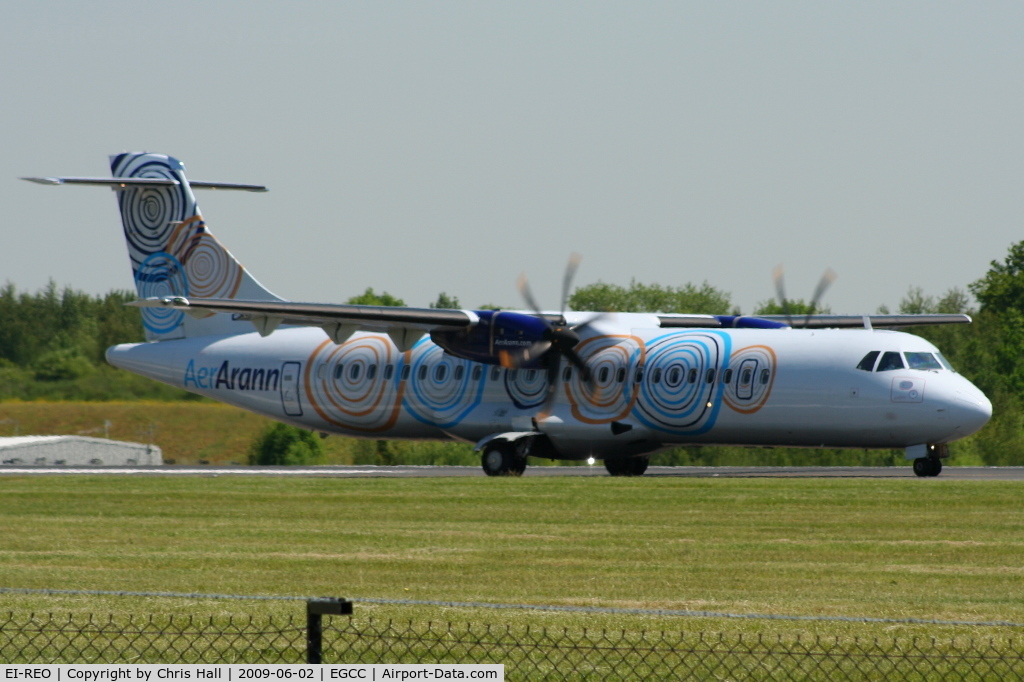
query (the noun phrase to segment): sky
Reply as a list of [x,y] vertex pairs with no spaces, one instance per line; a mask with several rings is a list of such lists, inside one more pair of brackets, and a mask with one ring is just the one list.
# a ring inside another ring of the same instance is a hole
[[860,314],[896,306],[911,286],[937,296],[978,279],[1024,232],[1024,3],[864,2],[851,3],[627,2],[108,2],[11,3],[0,28],[0,200],[8,221],[0,254],[0,280],[34,292],[50,281],[98,294],[134,286],[113,194],[104,188],[39,186],[17,180],[23,175],[109,176],[108,154],[147,150],[182,159],[192,180],[267,184],[270,193],[196,192],[210,229],[263,284],[279,295],[295,301],[340,302],[371,287],[424,307],[444,291],[469,308],[485,304],[522,307],[514,281],[524,272],[543,308],[557,308],[565,264],[572,251],[584,255],[576,283],[709,283],[727,292],[744,313],[773,296],[772,269],[784,263],[788,296],[807,299],[828,266],[840,275],[824,299],[835,313]]

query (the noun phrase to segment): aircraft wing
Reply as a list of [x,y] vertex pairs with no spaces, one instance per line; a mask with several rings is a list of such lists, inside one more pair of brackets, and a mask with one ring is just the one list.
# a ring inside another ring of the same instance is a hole
[[204,317],[211,313],[230,313],[236,318],[250,321],[262,336],[267,336],[281,324],[322,327],[335,343],[341,343],[357,331],[370,331],[387,333],[401,350],[408,350],[420,338],[429,331],[464,329],[477,324],[480,320],[474,312],[466,310],[374,306],[347,304],[325,304],[225,299],[190,299],[179,296],[139,299],[128,304],[137,307],[158,307],[178,309],[196,317]]
[[[967,324],[972,322],[971,316],[964,314],[879,314],[858,316],[854,315],[810,315],[809,321],[804,315],[792,315],[792,325],[797,328],[865,328],[868,320],[871,326],[877,328],[957,324]],[[759,315],[758,318],[784,323],[788,322],[786,315]]]

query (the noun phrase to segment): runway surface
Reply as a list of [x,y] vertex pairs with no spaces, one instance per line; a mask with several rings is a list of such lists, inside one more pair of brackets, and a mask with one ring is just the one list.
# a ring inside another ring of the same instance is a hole
[[[280,476],[361,478],[486,477],[481,468],[476,466],[325,466],[270,467],[168,465],[145,467],[92,466],[88,467],[60,466],[56,467],[5,465],[0,467],[0,476],[58,476],[81,475],[136,476]],[[644,477],[724,478],[916,478],[909,465],[901,467],[649,467]],[[946,467],[937,480],[1024,480],[1024,467]],[[603,466],[598,464],[591,466],[532,466],[527,468],[525,477],[547,476],[608,476]]]

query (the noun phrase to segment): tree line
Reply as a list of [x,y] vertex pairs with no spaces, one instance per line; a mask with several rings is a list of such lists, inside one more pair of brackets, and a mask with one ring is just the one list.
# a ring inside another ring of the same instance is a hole
[[[0,288],[0,400],[196,400],[200,397],[109,366],[103,358],[107,346],[145,340],[139,309],[124,305],[136,298],[133,292],[118,289],[99,297],[52,283],[35,293],[19,292],[11,282]],[[995,406],[992,421],[975,436],[952,444],[953,463],[999,465],[1024,464],[1024,241],[1012,246],[1003,261],[993,261],[986,275],[964,288],[954,288],[936,297],[912,287],[896,309],[901,313],[969,313],[974,324],[915,328],[912,332],[935,343],[955,367],[989,396]],[[576,288],[568,303],[575,310],[739,314],[728,293],[709,284],[672,286],[634,282],[626,286],[599,282]],[[674,449],[654,456],[655,464],[894,465],[903,464],[903,451],[860,451],[820,449],[712,447],[700,446]],[[437,449],[423,443],[423,454],[414,445],[371,441],[356,448],[361,463],[402,463],[398,459],[430,460]],[[386,292],[379,294],[370,289],[348,299],[348,303],[400,306],[405,302]],[[444,461],[474,463],[477,455],[462,447],[444,448]],[[460,308],[459,299],[442,292],[430,307]],[[781,308],[772,300],[758,304],[753,314],[778,314]],[[805,314],[809,304],[797,299],[788,305],[794,315]],[[877,312],[891,312],[883,305]]]

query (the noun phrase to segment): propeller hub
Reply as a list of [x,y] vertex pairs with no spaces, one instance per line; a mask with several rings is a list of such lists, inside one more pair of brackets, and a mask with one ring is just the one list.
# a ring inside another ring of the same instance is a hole
[[553,348],[561,352],[575,347],[580,341],[579,335],[572,329],[568,327],[549,327],[545,334],[545,339],[551,342]]

